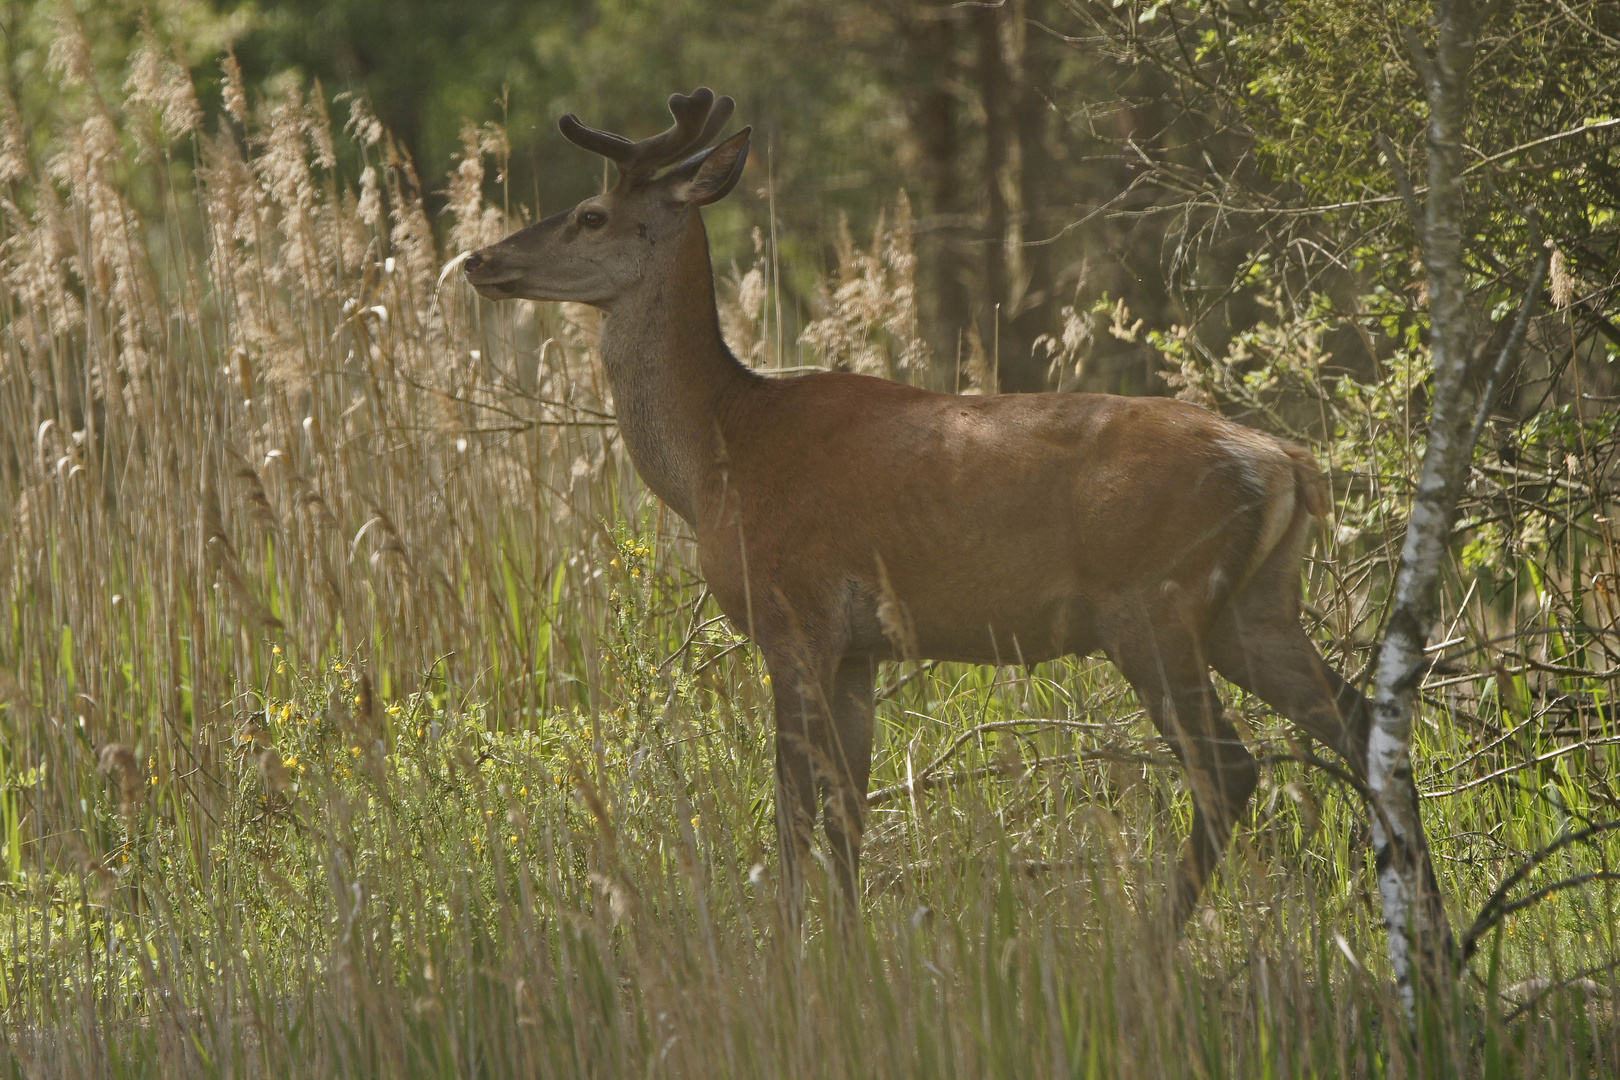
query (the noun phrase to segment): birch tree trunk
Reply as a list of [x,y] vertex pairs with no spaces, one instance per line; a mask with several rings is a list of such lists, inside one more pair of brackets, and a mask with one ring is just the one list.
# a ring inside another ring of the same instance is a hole
[[[1414,979],[1441,986],[1454,966],[1455,948],[1420,817],[1410,747],[1413,718],[1425,665],[1424,650],[1437,616],[1438,587],[1457,505],[1467,477],[1480,419],[1498,380],[1485,377],[1471,341],[1463,257],[1461,142],[1468,101],[1468,79],[1481,12],[1474,0],[1435,0],[1437,39],[1433,56],[1410,31],[1407,40],[1423,78],[1428,104],[1428,192],[1418,225],[1428,279],[1433,370],[1431,415],[1425,452],[1395,584],[1392,609],[1377,658],[1368,767],[1372,803],[1371,828],[1391,960],[1407,1010],[1414,1008]],[[1389,145],[1385,147],[1415,217],[1416,199]],[[1498,368],[1511,359],[1505,349]]]

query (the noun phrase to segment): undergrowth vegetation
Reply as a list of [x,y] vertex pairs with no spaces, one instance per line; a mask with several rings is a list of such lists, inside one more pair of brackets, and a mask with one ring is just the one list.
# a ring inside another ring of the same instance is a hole
[[[588,310],[478,302],[451,257],[523,220],[484,201],[503,171],[501,132],[469,126],[441,248],[417,177],[360,100],[341,123],[296,88],[252,106],[227,67],[228,124],[202,133],[189,82],[153,55],[130,102],[103,100],[69,34],[57,50],[56,76],[83,113],[40,160],[5,112],[0,378],[0,1075],[1085,1076],[1617,1076],[1615,835],[1620,589],[1613,525],[1616,417],[1578,394],[1488,435],[1463,516],[1415,753],[1443,886],[1476,954],[1455,997],[1426,1003],[1412,1038],[1388,982],[1357,797],[1302,758],[1274,715],[1232,689],[1228,703],[1266,763],[1256,810],[1185,942],[1164,942],[1145,921],[1191,813],[1179,776],[1121,679],[1100,659],[1001,669],[903,663],[884,671],[862,927],[843,940],[820,881],[802,938],[780,925],[773,880],[769,693],[762,665],[707,598],[686,531],[640,485],[615,437]],[[1336,510],[1307,568],[1312,632],[1347,673],[1367,669],[1422,442],[1422,336],[1368,299],[1367,318],[1408,343],[1364,383],[1335,370],[1321,342],[1335,315],[1282,304],[1213,362],[1158,334],[1177,391],[1312,444],[1334,481]],[[784,334],[769,264],[734,275],[724,320],[739,353],[763,368],[843,364],[905,378],[929,361],[917,337],[905,202],[868,253],[846,236],[808,348]],[[1079,315],[1050,350],[1061,375],[1095,332],[1137,333],[1122,301]],[[348,139],[364,171],[341,174],[333,143]]]

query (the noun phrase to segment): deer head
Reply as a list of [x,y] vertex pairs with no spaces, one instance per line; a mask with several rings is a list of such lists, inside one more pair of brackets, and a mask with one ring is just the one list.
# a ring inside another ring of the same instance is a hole
[[703,87],[689,95],[675,94],[668,101],[675,123],[663,133],[636,142],[586,126],[571,114],[561,117],[558,128],[572,142],[614,161],[620,178],[612,189],[542,220],[468,256],[463,267],[469,281],[487,298],[574,301],[610,309],[644,282],[661,280],[670,272],[681,248],[680,238],[699,221],[699,208],[725,196],[736,185],[746,160],[751,129],[746,127],[709,150],[702,149],[719,134],[733,111],[734,101]]

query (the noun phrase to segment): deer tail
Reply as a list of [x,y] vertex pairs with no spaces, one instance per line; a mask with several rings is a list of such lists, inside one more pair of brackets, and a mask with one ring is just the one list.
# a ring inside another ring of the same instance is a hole
[[1260,524],[1244,578],[1250,577],[1282,549],[1302,550],[1310,526],[1327,516],[1331,503],[1327,482],[1315,460],[1305,448],[1278,440],[1277,444],[1285,456],[1286,468],[1273,474],[1269,483]]

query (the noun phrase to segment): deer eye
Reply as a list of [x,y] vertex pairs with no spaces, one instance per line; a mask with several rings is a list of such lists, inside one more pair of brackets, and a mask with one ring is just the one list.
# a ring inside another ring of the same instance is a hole
[[597,210],[588,210],[581,213],[579,217],[579,221],[583,226],[593,229],[599,228],[606,223],[606,215]]

